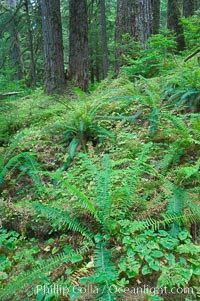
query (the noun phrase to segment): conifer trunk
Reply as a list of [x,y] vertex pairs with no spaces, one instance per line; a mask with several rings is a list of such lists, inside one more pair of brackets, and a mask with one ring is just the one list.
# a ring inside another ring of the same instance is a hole
[[36,86],[36,67],[34,54],[33,37],[32,27],[31,23],[31,19],[29,9],[29,2],[28,0],[24,0],[24,5],[26,14],[26,18],[28,27],[28,40],[29,44],[30,58],[30,87],[31,85],[34,89]]
[[197,10],[198,5],[198,1],[196,0],[183,0],[183,15],[184,17],[188,17],[194,15],[195,11]]
[[87,0],[69,0],[69,10],[70,16],[69,27],[70,31],[69,38],[69,67],[68,74],[69,78],[73,83],[75,85],[79,87],[84,91],[88,90],[89,67],[88,56],[88,31],[87,8]]
[[152,0],[152,14],[153,18],[152,23],[152,32],[153,34],[157,34],[159,33],[160,23],[160,0]]
[[118,75],[121,64],[120,59],[124,53],[124,49],[120,46],[122,41],[123,35],[128,34],[132,37],[137,41],[141,43],[144,48],[146,48],[147,40],[151,36],[152,32],[152,4],[150,0],[134,0],[136,1],[128,0],[118,0],[117,5],[116,29],[115,32],[115,43],[116,47],[115,58],[115,70]]
[[64,92],[65,86],[64,62],[63,51],[62,28],[61,25],[60,2],[61,0],[41,0],[42,22],[43,40],[44,46],[44,50],[45,80],[44,87],[45,93],[50,94],[61,94]]
[[9,25],[10,43],[9,55],[11,60],[11,65],[15,72],[13,79],[15,80],[19,80],[23,78],[23,66],[21,52],[20,47],[19,34],[17,29],[17,25],[18,21],[17,18],[17,14],[15,14],[16,7],[17,5],[17,1],[15,0],[7,0],[7,4],[10,9],[11,12]]
[[184,50],[185,46],[183,28],[180,22],[181,20],[181,7],[182,3],[180,1],[174,0],[168,0],[167,13],[167,28],[171,30],[176,34],[177,48],[178,51],[180,51]]
[[102,47],[103,65],[103,78],[106,78],[108,73],[108,54],[107,37],[106,21],[105,6],[105,0],[100,0],[101,12],[101,23],[102,41]]

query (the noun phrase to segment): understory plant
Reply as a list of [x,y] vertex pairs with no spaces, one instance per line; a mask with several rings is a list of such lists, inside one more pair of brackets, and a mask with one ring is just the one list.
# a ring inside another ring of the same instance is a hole
[[9,149],[4,149],[4,147],[1,151],[0,164],[0,188],[4,185],[6,176],[8,178],[10,178],[15,172],[17,179],[18,179],[24,175],[27,175],[32,178],[36,187],[40,186],[40,180],[39,171],[41,171],[41,167],[39,163],[37,161],[35,157],[35,154],[31,152],[22,152],[18,149],[20,145],[20,141],[23,136],[23,133],[14,138],[13,139],[13,140],[9,147]]
[[78,103],[79,109],[75,104],[73,107],[73,112],[68,117],[69,121],[60,123],[59,121],[55,126],[59,129],[61,127],[64,132],[64,136],[63,141],[68,148],[68,158],[61,168],[63,170],[67,168],[73,159],[75,155],[75,153],[81,150],[87,153],[88,143],[92,142],[93,147],[101,143],[106,139],[115,139],[114,135],[108,130],[104,127],[100,125],[100,121],[97,115],[98,106],[94,107],[86,101],[82,102],[82,101]]
[[[84,156],[93,177],[94,195],[90,197],[69,181],[58,172],[46,174],[56,180],[58,185],[64,190],[68,190],[76,198],[83,215],[75,214],[68,208],[64,210],[54,206],[41,204],[41,202],[33,203],[32,206],[38,219],[45,218],[50,224],[53,231],[63,232],[68,235],[73,234],[74,246],[64,245],[64,252],[47,259],[38,259],[35,267],[24,272],[20,276],[15,273],[4,287],[2,291],[2,300],[8,300],[14,293],[38,283],[49,286],[56,283],[70,288],[70,300],[75,300],[82,295],[81,290],[73,290],[74,286],[85,286],[91,283],[96,290],[95,298],[102,300],[116,300],[117,296],[123,295],[124,290],[137,280],[141,281],[152,275],[152,286],[166,285],[168,288],[182,286],[193,286],[195,295],[198,284],[199,268],[198,256],[200,252],[199,247],[194,245],[188,232],[184,226],[199,220],[200,214],[191,210],[183,213],[183,206],[177,210],[172,206],[168,213],[162,215],[158,218],[149,217],[143,220],[137,220],[136,216],[120,214],[115,212],[117,204],[114,197],[115,193],[112,186],[112,177],[118,175],[119,178],[123,171],[118,167],[126,162],[115,162],[113,168],[109,157],[105,156],[101,167],[97,168],[93,163]],[[132,170],[131,165],[127,170],[131,175],[126,183],[126,187],[121,186],[121,192],[126,191],[123,199],[124,205],[119,207],[119,211],[127,210],[126,206],[128,195],[133,195],[134,187],[138,185],[145,172],[153,176],[153,172],[159,176],[147,163],[150,144],[135,162]],[[175,188],[161,174],[160,179],[166,188],[176,194]],[[169,232],[174,224],[178,225],[177,231],[173,237]],[[174,197],[173,204],[179,202],[182,195]],[[36,294],[38,301],[42,293],[37,294],[32,292],[32,297]],[[53,294],[51,298],[55,301],[57,295]],[[129,191],[127,186],[127,182],[131,185]],[[57,271],[61,267],[61,274]],[[46,298],[44,293],[41,298]],[[58,274],[56,278],[52,276]]]

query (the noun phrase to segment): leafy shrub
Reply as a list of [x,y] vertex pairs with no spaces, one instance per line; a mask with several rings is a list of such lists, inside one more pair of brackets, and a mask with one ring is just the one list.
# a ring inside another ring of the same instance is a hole
[[[121,68],[121,72],[126,74],[132,79],[139,75],[146,77],[151,77],[168,72],[166,71],[171,69],[175,66],[175,62],[173,62],[173,53],[176,48],[176,43],[172,35],[169,31],[165,31],[159,34],[154,35],[149,39],[148,44],[146,49],[139,52],[136,51],[136,57],[135,54],[125,56],[126,64],[129,66],[124,66]],[[134,48],[133,49],[134,52]]]
[[185,44],[186,42],[187,49],[191,49],[192,50],[199,46],[200,42],[200,34],[199,30],[200,24],[200,10],[198,10],[194,15],[187,18],[183,18],[182,21],[183,26],[184,30]]

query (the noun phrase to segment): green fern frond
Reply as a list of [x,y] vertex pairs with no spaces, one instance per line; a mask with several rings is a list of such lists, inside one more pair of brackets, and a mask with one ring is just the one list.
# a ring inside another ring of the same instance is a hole
[[38,204],[33,204],[33,207],[37,209],[36,210],[40,212],[40,214],[46,218],[50,221],[53,228],[53,229],[60,230],[70,230],[74,232],[79,232],[89,240],[91,241],[93,236],[93,234],[88,228],[88,227],[82,225],[75,216],[71,216],[69,212],[61,210],[57,208],[51,207],[49,205],[45,205],[37,203]]
[[95,197],[98,205],[101,209],[101,211],[99,214],[102,223],[107,226],[110,227],[108,223],[110,222],[110,217],[112,201],[110,188],[111,182],[111,165],[110,160],[108,155],[106,155],[103,160],[103,170],[97,171],[99,172],[95,175],[96,185],[96,193]]
[[174,213],[168,213],[162,214],[162,219],[157,220],[153,218],[148,218],[143,221],[136,221],[132,222],[129,220],[123,220],[119,221],[119,223],[122,228],[121,230],[122,234],[126,235],[133,234],[137,232],[141,232],[149,228],[153,229],[155,231],[165,228],[176,222],[180,225],[183,224],[188,224],[200,221],[200,211],[196,212],[194,212],[191,210],[186,210],[188,211],[179,215],[178,215]]
[[180,159],[180,158],[184,152],[183,142],[179,141],[171,144],[168,150],[166,155],[164,157],[160,164],[161,168],[161,172],[165,172],[164,173],[167,171],[171,164],[177,164]]
[[75,195],[78,197],[81,202],[81,206],[84,208],[88,209],[91,214],[98,220],[99,220],[98,212],[92,201],[82,192],[75,186],[70,183],[65,179],[57,172],[58,173],[53,173],[46,172],[42,173],[45,174],[51,177],[56,180],[60,181],[65,187]]
[[32,177],[36,185],[39,186],[40,182],[40,178],[39,178],[38,174],[41,169],[39,163],[35,160],[34,155],[35,154],[27,152],[23,152],[21,153],[16,155],[11,158],[10,159],[5,166],[0,166],[0,187],[2,184],[7,172],[10,171],[11,173],[18,168],[24,169],[29,176]]
[[159,116],[160,113],[158,108],[153,108],[153,109],[150,115],[149,114],[149,118],[148,118],[150,122],[150,138],[153,138],[156,132],[158,126]]
[[174,187],[172,189],[173,194],[170,199],[168,205],[167,212],[172,213],[174,213],[178,215],[181,213],[183,208],[184,208],[184,204],[188,196],[187,195],[186,191],[180,188],[181,187],[176,187],[174,184]]
[[15,294],[22,291],[29,286],[31,286],[33,290],[35,285],[35,284],[39,282],[39,281],[43,282],[43,281],[46,277],[45,273],[49,274],[50,273],[52,269],[56,268],[62,264],[63,263],[67,263],[71,260],[72,256],[76,254],[72,249],[68,254],[62,253],[50,258],[45,260],[41,260],[38,264],[39,265],[32,270],[28,272],[23,272],[19,275],[13,277],[6,287],[2,289],[1,294],[1,300],[3,301],[10,300],[11,297]]
[[160,113],[162,117],[168,120],[170,120],[175,127],[182,136],[184,138],[187,140],[190,140],[192,138],[188,129],[188,128],[185,123],[181,120],[182,119],[178,117],[171,114],[164,113]]
[[101,242],[96,245],[96,249],[94,251],[94,260],[95,268],[96,268],[94,273],[92,276],[86,277],[86,280],[89,280],[93,283],[98,285],[98,291],[99,293],[97,297],[97,300],[108,301],[115,301],[116,299],[116,294],[112,292],[112,285],[115,284],[118,278],[118,272],[116,269],[115,265],[111,259],[112,255],[110,250],[106,248],[106,244],[105,242]]
[[200,158],[196,163],[196,164],[192,166],[182,167],[177,170],[177,172],[178,176],[182,176],[184,180],[185,179],[188,179],[192,177],[193,176],[199,175],[200,163]]

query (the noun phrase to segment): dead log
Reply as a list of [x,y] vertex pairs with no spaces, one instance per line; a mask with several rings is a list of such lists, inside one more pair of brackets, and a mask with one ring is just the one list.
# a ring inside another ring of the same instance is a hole
[[23,91],[14,91],[12,92],[0,93],[0,100],[10,96],[17,95],[23,93]]

